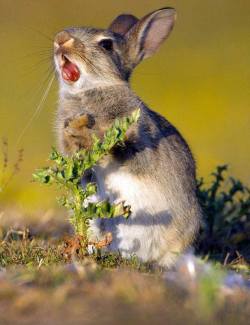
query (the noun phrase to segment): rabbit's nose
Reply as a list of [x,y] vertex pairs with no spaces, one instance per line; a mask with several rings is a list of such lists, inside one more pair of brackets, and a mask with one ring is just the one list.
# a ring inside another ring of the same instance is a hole
[[55,49],[57,49],[62,46],[65,47],[70,47],[72,46],[74,42],[74,38],[70,35],[71,34],[65,31],[61,31],[63,32],[59,32],[55,37],[54,43]]

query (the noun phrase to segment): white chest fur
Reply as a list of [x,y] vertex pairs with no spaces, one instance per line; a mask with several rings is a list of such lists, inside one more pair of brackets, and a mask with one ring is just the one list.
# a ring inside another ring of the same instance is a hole
[[162,257],[165,253],[167,246],[166,242],[167,236],[166,232],[172,233],[171,226],[171,215],[169,209],[169,203],[165,195],[157,184],[147,178],[142,178],[127,172],[124,168],[112,163],[105,166],[99,167],[95,170],[99,191],[99,196],[103,199],[107,198],[112,202],[118,202],[125,201],[126,204],[131,206],[132,213],[128,219],[121,217],[110,219],[102,220],[102,227],[100,227],[100,222],[96,221],[92,223],[92,232],[97,237],[101,236],[100,228],[104,228],[104,232],[111,232],[113,236],[113,240],[110,246],[110,250],[119,251],[126,257],[136,254],[142,261],[156,260]]

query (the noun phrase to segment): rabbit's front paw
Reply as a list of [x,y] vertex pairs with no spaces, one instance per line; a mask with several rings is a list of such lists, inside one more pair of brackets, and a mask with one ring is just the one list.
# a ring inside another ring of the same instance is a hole
[[81,149],[85,148],[86,149],[91,147],[92,143],[92,134],[93,132],[91,128],[94,124],[93,118],[90,115],[86,114],[79,114],[72,118],[69,118],[65,120],[64,125],[64,144],[67,152],[69,153],[73,153],[78,150]]

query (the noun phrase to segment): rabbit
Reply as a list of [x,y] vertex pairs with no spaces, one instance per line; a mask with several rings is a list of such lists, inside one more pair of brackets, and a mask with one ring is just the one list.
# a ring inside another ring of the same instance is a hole
[[82,148],[91,148],[93,134],[100,138],[116,119],[128,116],[138,107],[140,111],[139,121],[129,129],[124,146],[116,146],[91,172],[92,179],[97,183],[98,191],[96,199],[107,199],[115,203],[123,201],[131,207],[131,215],[127,220],[123,216],[111,219],[91,220],[89,236],[92,240],[102,240],[107,233],[112,233],[112,240],[107,249],[112,252],[118,252],[125,258],[137,257],[140,261],[152,263],[167,268],[173,267],[178,256],[190,248],[199,230],[202,213],[196,194],[196,178],[195,163],[191,152],[186,142],[175,127],[163,117],[149,108],[131,89],[129,82],[133,70],[143,60],[153,55],[169,35],[174,25],[176,14],[175,8],[166,7],[150,13],[141,19],[129,14],[120,14],[107,29],[85,27],[64,29],[55,36],[54,47],[54,59],[59,85],[59,101],[56,119],[56,129],[59,149],[64,155],[69,155]]

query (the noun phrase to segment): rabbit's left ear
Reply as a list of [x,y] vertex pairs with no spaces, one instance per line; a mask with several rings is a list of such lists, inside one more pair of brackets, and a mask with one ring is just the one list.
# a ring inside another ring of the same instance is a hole
[[121,35],[125,35],[133,25],[134,25],[139,21],[135,16],[128,14],[122,14],[115,18],[113,22],[110,25],[108,29],[112,31]]
[[139,63],[143,58],[149,57],[155,53],[163,42],[169,35],[174,25],[176,17],[176,12],[174,8],[162,8],[147,15],[140,20],[130,29],[126,35],[127,40],[128,44],[128,50],[130,58],[135,65]]

